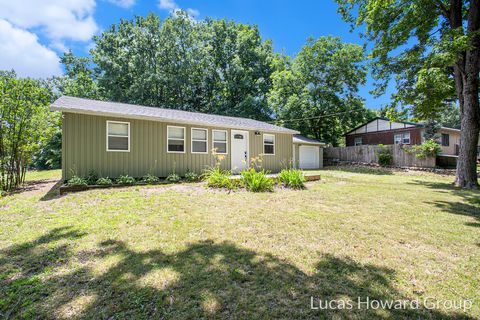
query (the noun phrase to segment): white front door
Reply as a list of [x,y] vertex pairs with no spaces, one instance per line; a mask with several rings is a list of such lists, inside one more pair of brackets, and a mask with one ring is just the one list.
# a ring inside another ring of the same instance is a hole
[[231,166],[232,172],[237,173],[247,168],[248,168],[248,161],[249,157],[248,152],[248,131],[231,130]]

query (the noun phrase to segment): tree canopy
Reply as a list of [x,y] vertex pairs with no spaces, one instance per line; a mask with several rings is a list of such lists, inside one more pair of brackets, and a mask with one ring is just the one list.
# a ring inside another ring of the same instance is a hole
[[334,145],[338,145],[343,134],[349,129],[373,117],[374,113],[364,108],[363,101],[358,94],[358,86],[365,83],[367,69],[363,64],[364,56],[363,48],[358,45],[343,43],[339,38],[329,37],[322,37],[316,40],[311,38],[292,61],[287,61],[285,68],[275,71],[272,76],[273,86],[269,94],[269,102],[280,121],[304,134]]

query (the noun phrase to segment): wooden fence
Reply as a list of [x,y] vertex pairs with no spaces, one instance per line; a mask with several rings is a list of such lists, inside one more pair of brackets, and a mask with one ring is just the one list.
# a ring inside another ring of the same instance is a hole
[[[379,147],[374,145],[364,145],[360,146],[340,147],[330,147],[324,149],[324,157],[326,161],[336,160],[361,163],[378,163],[378,153]],[[388,145],[384,147],[389,149],[393,157],[393,166],[402,167],[415,167],[432,168],[436,166],[436,161],[435,157],[428,157],[424,159],[418,159],[414,153],[405,152],[400,145]]]

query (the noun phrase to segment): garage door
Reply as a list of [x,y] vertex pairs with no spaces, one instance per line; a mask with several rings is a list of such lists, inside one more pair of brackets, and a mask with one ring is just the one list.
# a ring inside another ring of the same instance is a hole
[[320,167],[319,164],[319,147],[317,146],[300,146],[299,149],[299,165],[301,169],[317,169]]

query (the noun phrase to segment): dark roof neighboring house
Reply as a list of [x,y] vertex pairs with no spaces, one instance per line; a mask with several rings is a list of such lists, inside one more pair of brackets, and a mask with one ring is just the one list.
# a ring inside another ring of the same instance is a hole
[[51,105],[51,109],[57,111],[104,116],[160,121],[164,121],[188,124],[193,124],[250,130],[258,130],[270,132],[274,132],[296,134],[300,132],[264,122],[245,118],[224,116],[170,109],[151,107],[130,104],[93,100],[66,96],[62,96]]
[[[410,126],[421,127],[421,128],[425,127],[425,123],[420,122],[420,123],[411,122],[405,121],[393,121],[388,118],[382,117],[376,117],[372,119],[366,122],[365,122],[358,126],[345,133],[344,135],[347,135],[368,124],[377,120],[381,120],[398,123],[403,124],[406,126],[404,127]],[[451,128],[445,127],[441,127],[441,129],[447,130],[460,132],[460,130],[458,129]]]
[[325,146],[325,143],[319,141],[314,139],[308,138],[298,134],[295,134],[293,137],[293,143],[302,144],[307,144],[316,145]]

